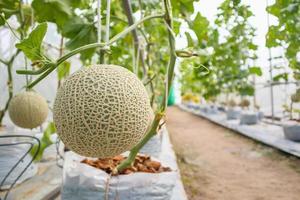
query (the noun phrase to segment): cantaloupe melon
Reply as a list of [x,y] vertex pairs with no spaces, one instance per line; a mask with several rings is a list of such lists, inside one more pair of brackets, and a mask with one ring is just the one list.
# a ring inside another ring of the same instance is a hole
[[28,128],[30,129],[35,128],[41,125],[46,119],[48,115],[48,105],[44,97],[43,97],[37,93],[32,91],[27,91],[18,94],[12,98],[9,105],[8,110],[10,118],[14,124],[20,127],[24,128]]
[[124,68],[116,65],[103,65],[95,65],[88,67],[76,72],[67,78],[62,86],[58,90],[54,105],[54,120],[58,134],[65,145],[71,150],[83,156],[104,158],[114,156],[129,150],[139,142],[143,137],[152,120],[153,113],[147,92],[142,82],[137,78],[135,74]]

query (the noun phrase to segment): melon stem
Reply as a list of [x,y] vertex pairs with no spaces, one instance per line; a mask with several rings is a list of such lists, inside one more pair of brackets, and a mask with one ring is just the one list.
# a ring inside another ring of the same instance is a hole
[[115,172],[113,173],[117,173],[132,165],[133,161],[134,163],[135,158],[142,147],[157,133],[157,129],[161,120],[163,116],[163,114],[161,113],[157,113],[152,123],[150,128],[147,132],[144,138],[134,147],[130,150],[130,154],[129,155],[124,161],[117,166]]
[[2,122],[6,112],[8,109],[9,104],[13,96],[13,79],[12,72],[13,64],[15,59],[18,55],[20,52],[20,50],[17,50],[15,54],[11,57],[9,61],[3,61],[3,64],[5,64],[7,69],[8,77],[7,83],[8,89],[8,100],[7,100],[5,105],[3,109],[0,110],[0,127],[2,126]]

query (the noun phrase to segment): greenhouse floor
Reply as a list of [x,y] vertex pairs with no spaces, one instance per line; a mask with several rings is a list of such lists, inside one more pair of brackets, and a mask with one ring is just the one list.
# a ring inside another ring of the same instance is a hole
[[300,168],[300,160],[293,156],[288,156],[272,148],[263,145],[259,143],[213,123],[205,119],[184,111],[175,106],[168,109],[167,118],[167,125],[171,138],[173,144],[177,153],[179,165],[181,172],[184,185],[190,199],[211,199],[234,200],[244,199],[255,200],[279,199],[298,200],[300,195]]

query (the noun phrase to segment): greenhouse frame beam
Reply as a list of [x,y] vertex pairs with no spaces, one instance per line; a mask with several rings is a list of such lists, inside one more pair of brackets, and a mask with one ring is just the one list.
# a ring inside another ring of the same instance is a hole
[[[274,97],[273,84],[271,84],[270,85],[270,94],[271,108],[271,112],[272,120],[273,122],[274,114]],[[269,60],[268,58],[269,64],[269,69],[270,79],[271,83],[273,82],[273,75],[272,58],[272,53],[270,48],[268,48]],[[267,11],[267,21],[268,27],[270,27],[270,23],[269,14]],[[270,6],[269,5],[269,4],[268,0],[266,0],[266,7]]]

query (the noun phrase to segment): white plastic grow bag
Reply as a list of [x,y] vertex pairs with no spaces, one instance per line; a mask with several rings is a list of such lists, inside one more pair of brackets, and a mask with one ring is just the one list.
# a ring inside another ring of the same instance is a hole
[[241,110],[237,108],[229,108],[226,113],[227,118],[228,120],[239,119],[241,114]]
[[300,126],[298,122],[291,121],[287,121],[283,123],[283,129],[285,138],[292,141],[300,142]]
[[241,112],[240,120],[240,124],[243,125],[252,125],[257,124],[259,120],[258,115],[257,113],[251,112],[243,112],[242,114]]
[[218,114],[219,113],[218,109],[215,105],[211,105],[208,107],[207,114]]
[[126,200],[185,200],[187,199],[181,182],[180,175],[177,169],[176,158],[169,141],[168,135],[165,128],[163,132],[162,149],[161,153],[158,159],[162,164],[164,166],[170,167],[173,171],[155,174],[147,173],[142,173],[142,172],[125,175],[116,176],[111,177],[103,171],[81,163],[82,157],[72,152],[68,152],[65,156],[63,175],[62,199],[67,200],[101,200],[113,200],[117,199]]

